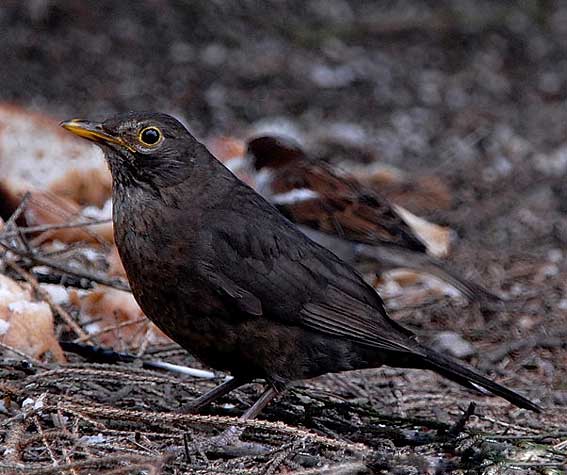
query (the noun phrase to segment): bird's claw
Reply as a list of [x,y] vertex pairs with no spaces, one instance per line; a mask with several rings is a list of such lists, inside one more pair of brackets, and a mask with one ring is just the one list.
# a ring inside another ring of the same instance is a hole
[[230,426],[220,434],[216,436],[209,439],[206,443],[207,449],[212,448],[223,448],[229,446],[238,444],[240,442],[240,437],[243,433],[243,429],[239,427],[234,426]]
[[244,442],[239,439],[242,434],[244,429],[236,426],[231,426],[220,434],[203,441],[194,443],[190,446],[186,448],[186,457],[195,454],[200,454],[206,457],[206,455],[219,456],[227,458],[246,456],[255,456],[264,454],[270,451],[270,448],[261,444],[250,442]]

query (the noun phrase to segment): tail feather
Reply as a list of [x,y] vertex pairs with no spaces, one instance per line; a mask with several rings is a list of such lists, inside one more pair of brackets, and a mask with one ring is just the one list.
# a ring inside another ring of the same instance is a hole
[[461,276],[455,271],[449,269],[445,263],[431,256],[391,246],[370,246],[362,244],[356,246],[356,251],[357,255],[368,259],[373,259],[385,265],[407,267],[433,275],[453,286],[469,300],[480,303],[482,307],[488,310],[499,311],[506,310],[508,302],[480,285],[473,282]]
[[477,389],[481,388],[495,395],[505,399],[516,406],[537,412],[541,412],[542,408],[519,394],[491,380],[471,369],[467,368],[453,360],[430,349],[422,347],[423,355],[415,355],[419,360],[418,364],[420,368],[430,369],[447,378],[466,387]]
[[426,271],[448,283],[454,287],[465,296],[468,300],[478,302],[485,308],[492,310],[505,310],[507,302],[500,297],[478,284],[457,274],[456,272],[450,269],[444,264],[427,255],[427,261],[417,270],[422,270]]

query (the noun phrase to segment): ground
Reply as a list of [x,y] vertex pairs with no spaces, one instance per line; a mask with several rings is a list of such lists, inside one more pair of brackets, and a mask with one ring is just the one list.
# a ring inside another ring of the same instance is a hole
[[[239,414],[259,392],[257,387],[245,388],[199,416],[177,414],[175,410],[213,383],[137,368],[133,364],[97,365],[76,357],[69,367],[26,365],[8,358],[1,362],[1,390],[17,408],[0,413],[0,437],[5,448],[0,473],[62,473],[105,473],[343,473],[565,473],[567,381],[567,184],[567,79],[567,6],[562,2],[415,1],[363,2],[330,1],[198,2],[151,0],[137,2],[7,1],[0,7],[1,55],[0,99],[64,119],[71,117],[99,118],[124,109],[160,110],[180,116],[202,139],[223,135],[241,137],[267,124],[297,135],[319,158],[339,162],[380,162],[401,169],[411,177],[433,176],[448,188],[450,200],[442,206],[425,205],[418,200],[409,207],[427,219],[450,227],[459,235],[449,260],[458,269],[493,290],[520,301],[514,311],[482,312],[477,307],[443,298],[415,308],[392,308],[391,315],[427,340],[440,331],[453,330],[477,348],[468,362],[540,402],[546,409],[542,415],[514,409],[502,400],[472,394],[425,372],[382,369],[327,376],[300,385],[284,395],[245,431],[244,439],[271,446],[269,454],[205,454],[206,436],[230,422],[223,416]],[[199,365],[180,349],[147,349],[155,357],[192,366]],[[473,399],[478,405],[463,430],[457,423]]]

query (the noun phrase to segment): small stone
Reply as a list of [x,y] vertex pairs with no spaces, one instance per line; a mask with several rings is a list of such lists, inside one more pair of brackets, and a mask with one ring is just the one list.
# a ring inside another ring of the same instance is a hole
[[462,359],[467,358],[477,353],[476,348],[471,343],[467,341],[459,334],[455,332],[447,331],[438,334],[432,343],[432,346],[438,351],[449,354],[454,357]]
[[106,442],[106,438],[100,433],[99,434],[92,436],[83,436],[79,438],[79,441],[85,444],[92,445],[101,444]]
[[548,261],[549,261],[556,264],[560,263],[563,259],[563,252],[562,250],[557,248],[552,248],[554,249],[550,249],[547,253],[547,257]]

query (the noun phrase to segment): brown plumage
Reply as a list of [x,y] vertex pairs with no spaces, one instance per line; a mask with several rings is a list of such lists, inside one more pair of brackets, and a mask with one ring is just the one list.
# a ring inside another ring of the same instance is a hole
[[[404,266],[431,273],[452,285],[470,300],[478,302],[487,309],[503,309],[504,300],[481,286],[461,276],[444,262],[427,254],[426,246],[402,217],[394,205],[377,192],[362,185],[357,179],[345,172],[337,172],[327,163],[311,159],[297,143],[286,137],[260,136],[249,140],[247,148],[247,155],[258,174],[258,191],[276,206],[280,212],[297,225],[302,225],[309,237],[339,253],[346,261],[373,260],[383,267],[394,266]],[[329,240],[325,235],[333,236],[342,242]],[[349,248],[344,246],[345,242],[356,243]]]
[[193,408],[199,408],[238,386],[257,378],[265,379],[269,387],[260,399],[243,417],[253,417],[288,383],[326,373],[386,365],[431,369],[465,386],[485,389],[521,407],[537,411],[539,407],[525,398],[419,343],[412,333],[389,318],[377,293],[365,283],[358,273],[329,251],[309,239],[262,197],[238,179],[209,153],[178,121],[162,113],[130,113],[113,117],[100,124],[76,120],[63,123],[64,128],[101,144],[113,175],[114,225],[116,242],[135,297],[148,317],[173,339],[208,365],[232,373],[234,379],[198,399]]

